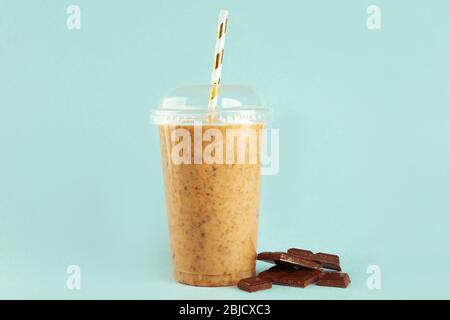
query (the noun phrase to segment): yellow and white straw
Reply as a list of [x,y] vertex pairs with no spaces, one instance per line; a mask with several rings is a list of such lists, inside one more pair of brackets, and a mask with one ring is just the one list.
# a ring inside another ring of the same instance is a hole
[[210,110],[214,110],[216,108],[217,104],[221,74],[224,50],[225,36],[226,36],[227,26],[228,11],[222,9],[219,14],[218,26],[216,42],[213,69],[211,80],[211,85],[208,106]]

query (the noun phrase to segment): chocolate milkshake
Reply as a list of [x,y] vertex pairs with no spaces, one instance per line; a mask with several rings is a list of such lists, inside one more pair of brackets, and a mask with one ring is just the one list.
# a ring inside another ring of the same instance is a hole
[[[160,133],[167,209],[171,242],[173,269],[173,275],[176,280],[182,283],[199,286],[221,286],[234,285],[241,279],[255,275],[255,266],[260,190],[260,177],[259,146],[255,149],[254,140],[247,138],[255,132],[257,136],[259,131],[265,126],[260,123],[251,124],[228,124],[196,126],[204,133],[211,129],[224,137],[221,151],[215,150],[212,155],[223,153],[224,160],[209,164],[207,159],[195,159],[194,145],[201,146],[203,152],[209,143],[202,140],[202,136],[195,138],[194,125],[160,125]],[[188,163],[175,164],[173,151],[175,146],[174,131],[179,130],[189,134],[189,144],[191,149]],[[230,146],[225,137],[231,130],[245,136],[241,144],[236,141]],[[239,145],[247,151],[245,158],[238,159]],[[234,151],[234,158],[226,157],[228,151]],[[257,151],[256,157],[249,156],[252,149]]]

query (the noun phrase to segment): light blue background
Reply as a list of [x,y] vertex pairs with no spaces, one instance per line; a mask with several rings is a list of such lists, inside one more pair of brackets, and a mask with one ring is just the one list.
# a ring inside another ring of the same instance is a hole
[[[450,298],[450,283],[447,267],[450,263],[449,237],[450,211],[450,26],[448,1],[365,0],[321,1],[180,1],[48,1],[0,0],[0,298],[131,298],[242,299]],[[157,130],[148,124],[149,109],[171,88],[185,84],[208,84],[210,76],[217,16],[220,7],[230,10],[222,83],[252,84],[275,110],[273,126],[281,129],[280,174],[264,178],[260,227],[259,250],[281,250],[293,246],[338,253],[353,282],[347,290],[316,287],[301,289],[282,287],[250,295],[235,288],[198,288],[180,285],[171,280],[169,248]],[[370,32],[366,27],[366,7],[374,3],[382,8],[382,30]],[[74,263],[82,268],[82,290],[73,292],[66,288],[66,267]],[[70,3],[81,5],[81,31],[69,31],[66,27],[66,8]],[[368,290],[366,268],[375,263],[382,269],[382,290]]]

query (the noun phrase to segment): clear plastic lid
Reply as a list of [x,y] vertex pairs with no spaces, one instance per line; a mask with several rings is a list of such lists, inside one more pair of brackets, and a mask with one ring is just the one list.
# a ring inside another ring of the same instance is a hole
[[267,122],[270,110],[256,93],[250,87],[239,85],[225,85],[219,87],[219,94],[216,107],[213,111],[208,108],[208,100],[211,86],[187,86],[178,88],[172,91],[162,99],[159,107],[155,109],[151,110],[151,123],[156,124],[191,124],[208,122],[208,124],[258,123],[262,123]]

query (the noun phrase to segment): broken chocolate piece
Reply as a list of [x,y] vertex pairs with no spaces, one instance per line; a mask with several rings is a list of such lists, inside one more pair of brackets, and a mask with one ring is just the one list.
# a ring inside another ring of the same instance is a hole
[[293,266],[301,267],[318,270],[322,268],[321,264],[312,260],[308,259],[298,256],[282,252],[262,252],[257,255],[257,259],[271,263],[279,264],[283,264]]
[[317,285],[322,286],[334,287],[345,288],[349,285],[351,281],[349,276],[347,273],[333,272],[326,272],[321,274],[318,283],[317,281]]
[[309,285],[318,281],[320,276],[321,272],[317,270],[309,269],[304,268],[298,269],[293,268],[287,265],[277,265],[259,274],[258,277],[264,279],[270,280],[273,284],[290,286],[299,287],[303,288]]
[[301,249],[295,248],[291,248],[287,252],[291,255],[308,260],[310,260],[321,264],[322,267],[335,270],[337,271],[341,271],[340,262],[339,256],[331,254],[325,253],[318,253],[314,254],[314,253],[308,250]]
[[317,253],[313,256],[312,260],[320,263],[324,268],[333,269],[339,271],[341,271],[340,262],[339,256],[331,254],[323,253]]
[[272,283],[271,281],[267,279],[263,279],[256,277],[249,277],[251,278],[246,278],[239,281],[237,285],[238,288],[245,291],[250,292],[254,292],[258,291],[272,288]]
[[308,269],[298,269],[291,272],[286,273],[282,276],[280,278],[276,283],[277,284],[297,287],[304,288],[309,285],[318,281],[320,275],[320,271],[316,270]]
[[293,270],[295,270],[293,268],[287,265],[275,265],[269,269],[258,274],[258,278],[270,280],[273,284],[279,281],[280,277]]
[[289,249],[288,249],[287,253],[298,256],[305,258],[305,259],[310,258],[315,255],[314,254],[312,251],[303,249],[295,248],[291,248]]

